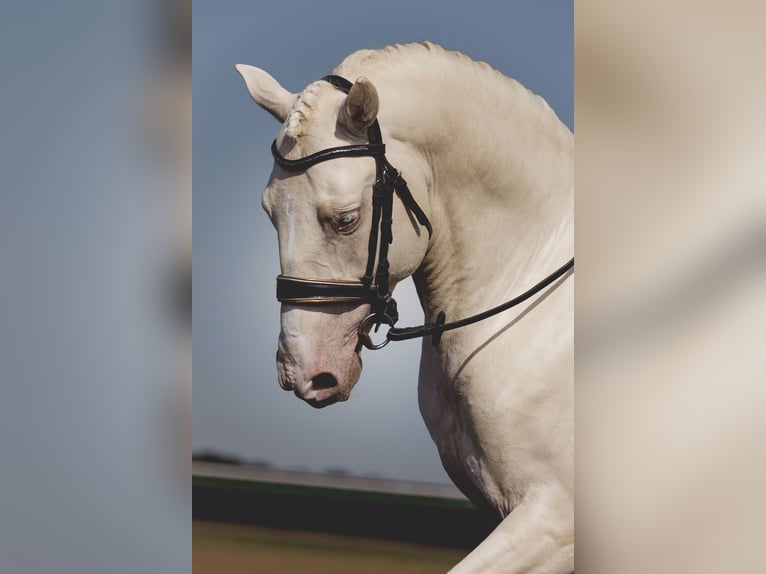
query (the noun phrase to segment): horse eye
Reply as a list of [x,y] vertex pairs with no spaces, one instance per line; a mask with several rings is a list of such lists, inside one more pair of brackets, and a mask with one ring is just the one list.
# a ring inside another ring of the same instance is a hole
[[337,232],[346,233],[352,233],[356,228],[359,221],[360,213],[359,209],[354,210],[342,213],[333,219],[333,227]]

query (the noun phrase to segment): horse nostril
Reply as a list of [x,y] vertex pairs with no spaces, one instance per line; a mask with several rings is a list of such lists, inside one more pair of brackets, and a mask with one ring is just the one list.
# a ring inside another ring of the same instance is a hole
[[313,389],[326,389],[334,387],[338,385],[337,379],[333,375],[329,373],[321,373],[311,379]]

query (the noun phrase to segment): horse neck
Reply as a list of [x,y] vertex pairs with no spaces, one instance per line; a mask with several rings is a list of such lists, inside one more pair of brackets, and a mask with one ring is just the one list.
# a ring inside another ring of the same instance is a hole
[[[449,97],[428,97],[412,89],[429,81],[421,75],[417,81],[402,84],[398,120],[391,117],[391,135],[409,147],[411,153],[419,153],[430,171],[427,205],[434,230],[425,258],[414,278],[426,316],[432,319],[436,311],[445,310],[448,320],[461,318],[500,303],[539,280],[573,255],[573,136],[544,101],[513,80],[479,66],[477,81],[473,82],[463,75],[434,74],[433,85]],[[414,101],[420,105],[403,105]]]

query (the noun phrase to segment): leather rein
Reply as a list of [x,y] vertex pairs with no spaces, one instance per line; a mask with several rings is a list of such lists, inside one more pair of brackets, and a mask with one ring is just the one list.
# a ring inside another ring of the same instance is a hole
[[[573,258],[526,292],[503,304],[478,314],[446,324],[444,311],[439,313],[435,322],[408,328],[396,328],[398,313],[396,303],[389,288],[389,272],[388,249],[393,240],[392,225],[393,198],[396,194],[422,226],[432,235],[432,224],[414,198],[401,174],[387,161],[377,118],[367,130],[368,143],[329,148],[295,160],[286,159],[279,153],[275,139],[270,149],[275,161],[281,168],[291,172],[302,172],[319,163],[341,157],[374,157],[376,165],[376,177],[372,194],[372,222],[368,244],[368,258],[364,275],[361,279],[348,281],[308,279],[279,275],[277,279],[277,298],[281,303],[307,305],[356,302],[371,304],[371,313],[359,324],[358,331],[360,343],[369,349],[380,349],[391,341],[403,340],[432,335],[432,344],[437,345],[443,332],[477,322],[511,308],[530,298],[568,272],[575,265]],[[335,74],[321,78],[347,94],[353,83]],[[390,328],[383,343],[375,344],[368,333],[374,324],[376,332],[381,324],[387,324]]]

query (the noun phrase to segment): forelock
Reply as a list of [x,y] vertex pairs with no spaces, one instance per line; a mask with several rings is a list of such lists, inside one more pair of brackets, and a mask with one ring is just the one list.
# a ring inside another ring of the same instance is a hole
[[310,119],[312,113],[316,111],[321,91],[327,86],[327,82],[317,81],[309,85],[300,93],[286,119],[283,126],[283,131],[285,136],[290,138],[296,140],[306,133],[306,127]]

